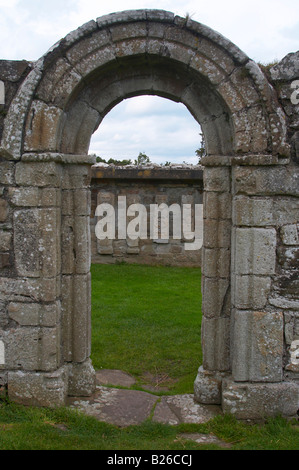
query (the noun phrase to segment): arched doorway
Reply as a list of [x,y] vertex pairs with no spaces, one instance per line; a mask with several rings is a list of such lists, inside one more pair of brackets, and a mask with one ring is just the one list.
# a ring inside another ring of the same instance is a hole
[[[204,202],[203,351],[204,361],[195,383],[195,398],[202,403],[224,403],[225,409],[236,407],[229,397],[234,386],[245,393],[245,415],[249,394],[252,401],[260,392],[250,384],[257,381],[270,390],[278,383],[286,397],[293,388],[282,380],[282,344],[263,354],[255,343],[254,333],[261,323],[272,324],[274,338],[281,326],[281,319],[266,311],[262,317],[255,314],[257,309],[263,309],[266,304],[265,294],[275,261],[274,231],[270,228],[242,227],[238,223],[235,187],[242,176],[242,166],[246,166],[251,174],[243,172],[252,196],[255,190],[255,167],[284,162],[289,152],[286,137],[285,117],[277,102],[273,90],[257,65],[225,38],[203,25],[160,10],[139,10],[112,14],[86,24],[60,41],[38,61],[21,86],[8,111],[1,145],[6,158],[15,164],[16,186],[23,195],[30,193],[32,198],[25,212],[14,206],[15,228],[15,282],[23,285],[32,304],[45,307],[47,319],[41,328],[38,343],[17,368],[13,362],[8,384],[11,395],[22,399],[21,384],[27,383],[27,400],[42,403],[62,403],[67,395],[92,393],[94,381],[93,369],[89,359],[90,349],[89,198],[88,183],[92,158],[87,155],[91,135],[111,108],[125,98],[145,94],[161,96],[185,104],[204,131],[208,154],[204,161]],[[267,252],[270,261],[261,265],[262,255],[253,264],[246,257],[247,246]],[[17,243],[25,232],[33,242],[26,246]],[[40,244],[33,241],[36,232],[41,233]],[[31,247],[30,263],[27,247]]]

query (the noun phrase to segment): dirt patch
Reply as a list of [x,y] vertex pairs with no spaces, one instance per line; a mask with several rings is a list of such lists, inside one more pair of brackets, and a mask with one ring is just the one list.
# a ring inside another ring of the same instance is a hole
[[147,390],[154,392],[165,392],[170,391],[173,385],[178,382],[178,379],[174,379],[168,376],[170,375],[166,374],[153,374],[150,372],[145,372],[141,377],[140,379],[142,387]]

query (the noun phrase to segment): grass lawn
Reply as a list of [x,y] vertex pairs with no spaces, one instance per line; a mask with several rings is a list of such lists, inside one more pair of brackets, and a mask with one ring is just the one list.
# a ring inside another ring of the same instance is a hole
[[[92,266],[92,357],[95,368],[116,368],[129,372],[138,379],[138,387],[155,383],[168,389],[170,393],[191,393],[198,366],[201,362],[200,339],[200,270],[190,268],[175,268],[120,265],[110,266]],[[295,420],[288,421],[279,417],[268,420],[265,424],[255,425],[236,421],[231,415],[219,416],[204,424],[184,424],[176,426],[163,425],[147,420],[142,425],[119,428],[99,421],[68,408],[49,409],[22,406],[0,399],[0,450],[162,450],[178,450],[221,449],[215,445],[201,445],[181,437],[181,433],[212,433],[229,444],[232,450],[299,450],[299,422]]]
[[200,335],[201,313],[201,274],[199,268],[154,267],[138,265],[118,264],[120,265],[92,265],[92,279],[92,361],[95,369],[120,369],[133,375],[137,380],[137,388],[145,384],[162,387],[172,393],[193,393],[193,385],[201,359]]
[[73,410],[63,408],[59,409],[32,408],[4,402],[0,403],[0,450],[155,450],[165,451],[170,450],[187,450],[222,449],[214,445],[200,445],[180,437],[180,433],[212,433],[221,439],[231,444],[230,450],[299,450],[299,423],[285,420],[281,418],[270,419],[265,425],[250,425],[242,422],[238,422],[230,416],[218,416],[206,424],[187,424],[175,426],[163,425],[146,420],[142,425],[125,428],[120,428],[98,421],[94,418],[82,415]]

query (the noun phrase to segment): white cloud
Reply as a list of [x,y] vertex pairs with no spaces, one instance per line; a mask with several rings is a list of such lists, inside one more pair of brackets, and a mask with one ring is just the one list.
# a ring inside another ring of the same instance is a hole
[[299,49],[299,32],[289,35],[286,30],[295,28],[299,15],[299,0],[252,0],[248,2],[241,2],[237,0],[215,0],[211,2],[204,0],[161,0],[158,4],[153,0],[144,1],[136,0],[129,0],[125,2],[118,0],[110,0],[110,2],[100,2],[96,0],[46,0],[42,2],[38,0],[0,0],[0,57],[8,59],[21,59],[25,58],[36,60],[48,50],[59,39],[91,19],[95,19],[105,14],[126,9],[155,8],[169,10],[184,17],[187,12],[192,15],[194,20],[201,22],[220,32],[234,42],[251,57],[258,61],[270,61],[275,57],[281,59],[286,53]]
[[[145,152],[153,162],[178,161],[189,161],[196,162],[195,150],[200,146],[200,127],[184,105],[154,96],[143,96],[125,100],[114,108],[103,120],[98,130],[93,136],[90,148],[90,153],[95,153],[104,158],[137,158],[139,152]],[[144,112],[141,111],[144,105]]]

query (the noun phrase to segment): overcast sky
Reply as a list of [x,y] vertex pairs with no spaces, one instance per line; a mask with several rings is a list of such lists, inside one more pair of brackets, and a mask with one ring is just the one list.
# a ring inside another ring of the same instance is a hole
[[[105,1],[95,0],[0,0],[0,59],[21,60],[36,60],[61,38],[87,21],[109,13],[128,9],[155,8],[167,10],[184,17],[187,11],[193,19],[207,25],[227,37],[255,61],[265,63],[280,60],[288,53],[299,50],[299,0],[192,0],[188,1],[172,0],[147,1],[129,0],[124,1],[116,0]],[[178,161],[196,162],[195,151],[200,145],[200,128],[183,105],[155,97],[139,97],[124,101],[113,109],[105,118],[93,137],[90,148],[90,153],[96,153],[102,157],[129,158],[136,158],[139,152],[145,152],[155,162]]]

